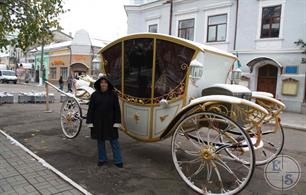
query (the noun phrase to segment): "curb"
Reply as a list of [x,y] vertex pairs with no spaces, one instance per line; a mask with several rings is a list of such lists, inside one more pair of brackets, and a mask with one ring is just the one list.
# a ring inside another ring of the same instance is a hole
[[[288,123],[285,123],[281,122],[281,126],[284,128],[288,128],[300,131],[306,131],[306,127],[301,126],[297,125],[293,125]],[[274,125],[275,125],[275,122],[271,122],[267,124]]]
[[51,165],[37,155],[27,148],[22,144],[12,137],[0,129],[0,133],[4,135],[7,139],[11,141],[11,145],[12,144],[16,145],[22,148],[24,151],[30,155],[43,165],[43,166],[47,168],[53,172],[68,183],[84,194],[89,195],[91,195],[91,193],[89,192],[81,186],[69,178]]
[[306,131],[306,127],[295,125],[285,123],[281,123],[282,126],[286,128],[289,128],[301,131]]
[[17,83],[17,84],[29,86],[36,87],[44,87],[44,85],[39,85],[39,83]]

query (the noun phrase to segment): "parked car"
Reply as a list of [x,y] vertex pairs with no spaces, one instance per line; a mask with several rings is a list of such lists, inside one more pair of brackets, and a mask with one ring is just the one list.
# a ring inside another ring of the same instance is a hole
[[5,64],[0,64],[0,70],[6,70],[7,69],[7,65]]
[[13,82],[15,85],[17,82],[17,77],[14,71],[10,70],[0,70],[0,82],[2,83],[6,83]]

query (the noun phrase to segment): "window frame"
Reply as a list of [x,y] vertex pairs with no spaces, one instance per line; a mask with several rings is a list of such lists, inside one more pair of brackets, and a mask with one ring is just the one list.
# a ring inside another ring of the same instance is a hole
[[[261,18],[260,23],[261,21],[260,28],[260,39],[273,38],[280,38],[281,30],[282,14],[282,4],[278,4],[276,5],[262,6],[261,9]],[[263,36],[263,22],[265,18],[263,17],[264,9],[267,8],[274,8],[276,7],[280,7],[280,15],[278,16],[272,16],[268,17],[269,19],[269,31],[268,36]],[[276,19],[274,18],[279,18],[279,21],[278,36],[272,37],[272,29],[273,19]]]
[[[196,21],[195,17],[192,17],[188,18],[183,18],[178,20],[177,25],[177,37],[183,38],[184,39],[194,41],[195,39],[195,25]],[[186,20],[193,20],[193,28],[192,26],[193,32],[193,37],[192,39],[188,39],[184,37],[181,37],[180,34],[180,33],[182,29],[186,30],[187,29],[192,29],[190,28],[180,28],[180,22],[184,21],[188,21]]]
[[[56,79],[57,77],[57,68],[55,67],[50,67],[50,74],[49,72],[50,76],[50,79]],[[54,70],[54,77],[51,76],[53,76],[52,72],[53,73],[52,71]]]
[[[68,77],[68,67],[60,67],[60,77],[61,75],[63,79],[66,80]],[[63,72],[64,68],[66,70],[66,74],[64,77]]]
[[[148,32],[153,33],[158,33],[158,24],[156,23],[151,23],[153,24],[149,24],[148,27]],[[150,27],[153,27],[151,26],[156,26],[156,32],[152,32],[150,31]]]
[[[228,28],[227,30],[228,23],[227,25],[228,21],[228,13],[224,13],[220,14],[212,15],[207,16],[207,36],[206,41],[207,43],[220,42],[226,42],[227,38],[227,32]],[[209,24],[209,19],[212,17],[221,16],[223,15],[227,16],[226,17],[225,23],[212,24],[212,25]],[[218,40],[218,26],[220,25],[224,25],[224,24],[226,25],[225,32],[225,39],[223,40]],[[215,26],[216,27],[215,40],[209,40],[209,28],[212,26]]]

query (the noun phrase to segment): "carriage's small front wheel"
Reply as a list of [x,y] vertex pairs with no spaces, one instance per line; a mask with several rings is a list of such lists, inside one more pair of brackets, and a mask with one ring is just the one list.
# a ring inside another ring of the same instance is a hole
[[81,108],[79,104],[76,99],[70,98],[63,102],[63,103],[61,107],[60,115],[61,127],[64,134],[67,138],[71,139],[76,137],[79,133],[82,126],[82,112]]
[[[181,177],[192,189],[201,194],[235,194],[242,190],[248,183],[253,173],[255,164],[255,157],[254,152],[250,138],[240,126],[229,118],[222,115],[210,112],[193,113],[181,121],[177,127],[172,138],[172,158],[177,171]],[[229,156],[225,148],[235,154],[234,156]]]

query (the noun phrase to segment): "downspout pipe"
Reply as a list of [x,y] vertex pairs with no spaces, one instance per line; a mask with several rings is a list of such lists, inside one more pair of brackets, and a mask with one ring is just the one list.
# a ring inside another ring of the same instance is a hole
[[239,0],[236,0],[236,7],[235,18],[235,22],[234,37],[233,50],[235,53],[236,49],[236,45],[237,33],[238,19],[238,14],[239,4]]
[[173,0],[169,0],[168,2],[170,3],[170,9],[169,24],[169,35],[173,34],[172,33],[172,24],[173,10]]

